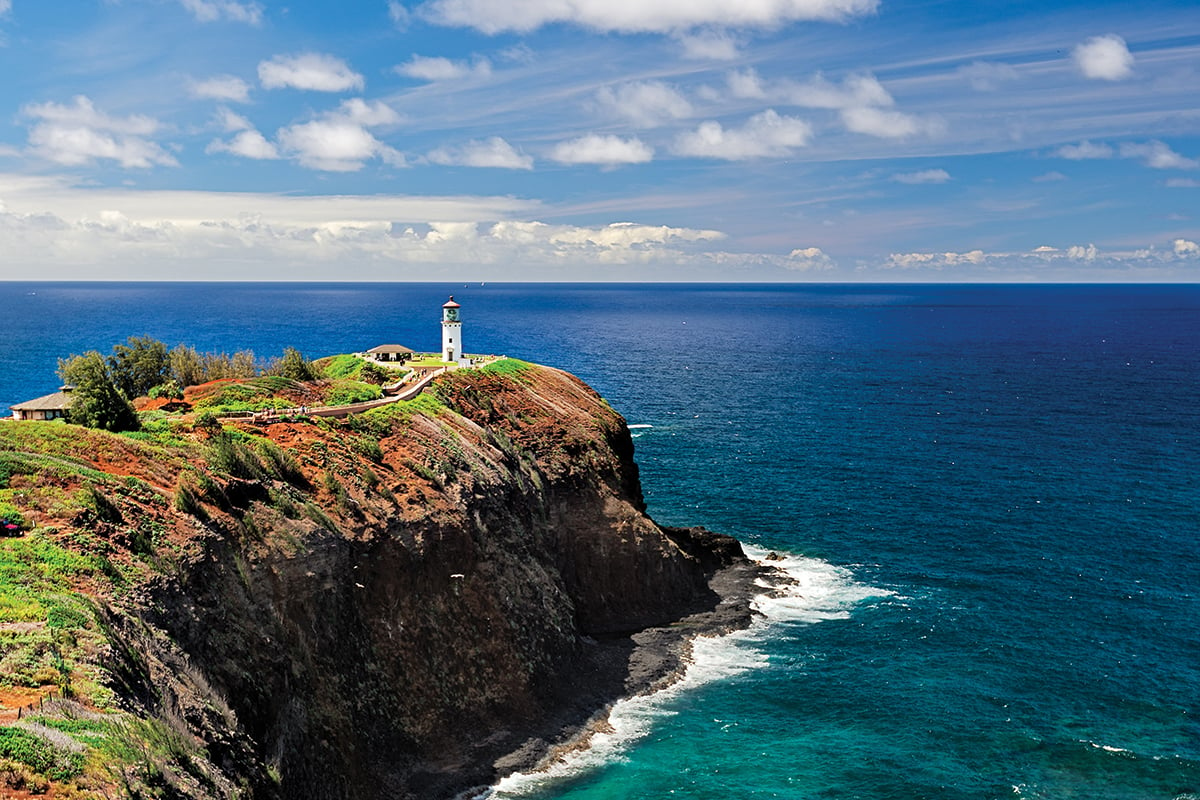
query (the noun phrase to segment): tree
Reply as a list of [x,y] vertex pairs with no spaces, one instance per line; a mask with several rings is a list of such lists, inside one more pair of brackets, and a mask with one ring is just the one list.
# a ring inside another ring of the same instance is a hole
[[152,388],[165,382],[170,378],[171,366],[168,351],[165,344],[148,336],[131,336],[125,344],[114,345],[112,354],[107,359],[110,374],[113,381],[124,396],[129,399],[146,395]]
[[117,387],[104,357],[98,351],[89,351],[83,354],[60,360],[58,372],[64,382],[73,385],[72,399],[68,414],[69,421],[88,427],[114,431],[137,430],[140,426],[136,412],[130,403]]
[[311,381],[317,378],[316,371],[311,362],[305,358],[298,350],[292,347],[288,347],[274,369],[275,374],[296,381]]

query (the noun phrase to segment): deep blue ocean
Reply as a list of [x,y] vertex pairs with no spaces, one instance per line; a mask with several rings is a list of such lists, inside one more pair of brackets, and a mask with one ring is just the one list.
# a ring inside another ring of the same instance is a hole
[[619,798],[944,800],[1002,798],[1165,800],[1200,797],[1200,286],[628,285],[0,284],[0,407],[56,389],[56,358],[144,334],[206,350],[252,349],[264,357],[291,345],[312,357],[397,342],[422,351],[439,347],[439,308],[451,291],[462,305],[466,351],[502,353],[567,369],[593,385],[632,425],[649,511],[662,523],[707,525],[757,547],[785,552],[798,584],[788,596],[761,601],[765,619],[749,632],[697,644],[695,665],[682,685],[658,696],[623,704],[614,713],[614,733],[549,774],[507,780],[495,794],[541,800]]

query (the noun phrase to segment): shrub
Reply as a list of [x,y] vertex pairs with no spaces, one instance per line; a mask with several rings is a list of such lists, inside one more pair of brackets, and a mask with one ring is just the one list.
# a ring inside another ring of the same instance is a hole
[[339,380],[333,386],[326,395],[326,402],[330,405],[345,405],[379,399],[383,394],[378,386],[359,381]]
[[307,481],[298,463],[292,455],[269,440],[263,440],[258,443],[257,447],[258,453],[267,472],[272,477],[296,485],[305,485]]
[[0,757],[19,762],[55,780],[64,780],[79,774],[82,770],[84,760],[81,752],[74,752],[56,747],[40,735],[28,729],[19,727],[0,727]]
[[231,476],[251,480],[262,480],[267,476],[262,463],[254,452],[242,442],[224,431],[211,437],[208,461],[214,468]]
[[184,472],[180,476],[174,492],[173,505],[178,510],[196,517],[202,520],[207,519],[207,513],[202,504],[203,493],[197,485],[195,478],[191,472]]

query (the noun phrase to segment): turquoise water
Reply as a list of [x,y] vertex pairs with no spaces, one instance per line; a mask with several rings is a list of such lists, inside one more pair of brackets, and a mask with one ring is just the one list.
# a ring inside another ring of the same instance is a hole
[[763,602],[764,621],[750,632],[701,645],[688,680],[663,696],[624,705],[592,752],[548,775],[505,783],[499,795],[535,798],[1101,798],[1179,798],[1200,794],[1200,415],[1200,287],[708,286],[113,286],[0,284],[7,333],[0,345],[0,412],[5,404],[53,390],[55,358],[143,333],[201,348],[277,353],[290,343],[313,355],[397,341],[421,350],[438,347],[438,308],[451,290],[462,304],[466,346],[561,366],[593,384],[633,425],[650,512],[663,523],[708,525],[760,547],[788,551],[799,594]]

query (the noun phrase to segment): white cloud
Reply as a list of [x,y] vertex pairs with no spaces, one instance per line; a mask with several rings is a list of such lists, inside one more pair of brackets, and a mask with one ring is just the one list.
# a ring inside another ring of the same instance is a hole
[[11,0],[0,0],[0,15],[7,14],[11,9]]
[[253,129],[253,124],[245,117],[236,113],[225,107],[218,108],[216,116],[218,125],[226,132],[234,132]]
[[1066,251],[1067,258],[1074,261],[1084,261],[1091,262],[1096,260],[1099,254],[1098,250],[1093,243],[1086,246],[1077,245],[1068,247]]
[[444,57],[428,57],[414,54],[410,60],[394,68],[396,73],[420,80],[433,81],[451,80],[465,78],[487,78],[491,73],[491,63],[486,59],[480,58],[473,63],[452,60]]
[[37,120],[29,134],[29,143],[34,153],[50,161],[69,166],[82,166],[98,159],[115,161],[123,167],[146,168],[156,165],[177,165],[177,161],[157,144],[147,138],[159,131],[158,121],[143,115],[132,115],[128,117],[113,117],[97,110],[90,99],[83,95],[75,97],[73,105],[64,105],[51,102],[26,106],[22,114]]
[[641,32],[667,33],[689,31],[698,28],[722,29],[756,28],[771,29],[793,22],[809,20],[839,21],[872,13],[878,8],[878,0],[741,0],[735,3],[727,0],[665,0],[613,3],[608,0],[526,0],[517,4],[506,0],[430,0],[419,9],[426,18],[438,24],[474,28],[488,34],[510,31],[529,32],[547,24],[568,23],[601,31],[630,33]]
[[902,173],[892,176],[892,180],[898,182],[908,184],[933,184],[944,183],[952,179],[947,171],[943,169],[930,169],[909,173]]
[[1075,47],[1072,51],[1072,55],[1078,69],[1087,78],[1113,81],[1123,79],[1132,75],[1133,57],[1123,39],[1115,33],[1091,38]]
[[242,157],[259,160],[274,160],[280,157],[278,150],[274,144],[270,142],[257,130],[242,130],[228,142],[220,140],[215,140],[206,147],[205,153],[227,152]]
[[881,138],[904,138],[920,132],[926,126],[917,117],[902,112],[871,107],[845,108],[840,112],[843,122],[848,130]]
[[238,2],[238,0],[180,0],[181,5],[193,14],[198,21],[205,22],[212,22],[224,19],[256,25],[260,24],[262,19],[262,7],[256,2]]
[[381,101],[367,102],[360,98],[353,98],[343,102],[335,112],[331,112],[328,116],[342,118],[366,127],[386,126],[399,124],[402,120],[401,116],[392,108]]
[[1017,79],[1019,76],[1017,70],[1009,64],[978,61],[960,67],[956,72],[961,76],[977,91],[996,91],[1004,84]]
[[500,137],[493,137],[482,141],[472,141],[463,146],[455,148],[438,148],[428,154],[429,160],[438,164],[488,168],[523,169],[528,170],[533,168],[533,157],[519,153],[506,141]]
[[364,88],[363,76],[355,72],[342,60],[330,55],[315,53],[305,53],[292,56],[278,55],[258,65],[258,75],[263,87],[269,89],[286,88],[330,92],[337,92]]
[[727,77],[727,83],[730,91],[734,97],[742,99],[764,99],[768,96],[760,76],[755,70],[749,68],[742,70],[737,70],[729,73]]
[[1175,152],[1171,148],[1161,141],[1153,140],[1143,144],[1123,143],[1120,147],[1120,155],[1124,158],[1132,158],[1141,159],[1146,166],[1158,169],[1196,169],[1200,164],[1197,160],[1185,157]]
[[395,26],[401,29],[407,28],[411,17],[410,13],[404,5],[396,0],[389,0],[388,5],[388,9],[389,17]]
[[625,118],[637,125],[644,127],[655,127],[670,121],[690,117],[693,112],[691,103],[675,89],[660,81],[643,81],[623,84],[615,88],[605,87],[597,91],[596,100],[601,106],[614,114]]
[[249,101],[249,85],[241,79],[234,76],[223,75],[200,81],[193,81],[190,85],[191,94],[195,97],[245,103]]
[[1096,144],[1085,140],[1076,145],[1064,145],[1055,150],[1054,154],[1062,158],[1073,160],[1106,159],[1112,158],[1114,154],[1113,148],[1105,144]]
[[885,268],[913,269],[924,268],[940,269],[948,266],[971,265],[983,264],[989,256],[981,250],[973,250],[965,253],[950,252],[938,253],[923,253],[891,254],[884,265]]
[[1068,180],[1067,176],[1060,172],[1056,171],[1051,171],[1032,178],[1032,181],[1039,183],[1056,182]]
[[1189,178],[1171,178],[1166,181],[1165,184],[1168,188],[1200,188],[1200,180]]
[[812,131],[808,123],[798,118],[778,115],[774,110],[769,109],[750,118],[742,128],[726,129],[717,121],[705,121],[694,131],[682,133],[676,140],[675,151],[678,155],[736,160],[741,160],[765,157],[787,157],[795,148],[807,145]]
[[690,59],[728,61],[738,57],[740,42],[736,37],[725,31],[710,30],[688,34],[680,34],[675,37],[682,47],[684,57]]
[[795,271],[805,271],[828,270],[835,268],[835,262],[818,247],[809,247],[801,249],[795,249],[791,251],[783,265],[787,269]]
[[609,166],[650,162],[655,151],[636,137],[623,138],[613,135],[590,134],[571,140],[561,142],[554,147],[550,154],[552,160],[567,164],[597,164]]
[[280,146],[303,166],[313,169],[325,171],[347,172],[360,170],[367,160],[378,157],[395,166],[404,166],[403,156],[377,139],[361,125],[348,119],[326,118],[294,125],[281,129],[277,136]]
[[873,74],[862,73],[847,76],[840,85],[829,81],[822,75],[818,74],[808,81],[801,83],[783,83],[777,89],[791,104],[806,107],[845,110],[879,106],[890,107],[894,105],[894,99]]
[[1200,246],[1196,242],[1180,238],[1173,241],[1173,251],[1176,256],[1182,258],[1200,258]]

